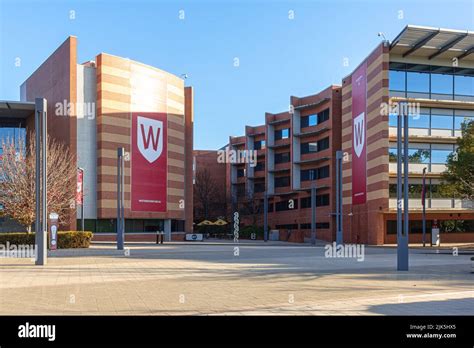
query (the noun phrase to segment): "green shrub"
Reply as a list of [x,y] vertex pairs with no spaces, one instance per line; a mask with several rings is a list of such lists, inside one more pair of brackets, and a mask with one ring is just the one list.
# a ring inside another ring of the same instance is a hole
[[195,233],[209,234],[213,236],[224,236],[228,233],[229,229],[228,225],[219,226],[213,225],[203,225],[201,226],[195,226]]
[[[58,249],[81,248],[89,248],[91,240],[93,235],[92,232],[84,231],[86,232],[78,231],[59,231],[58,234]],[[7,242],[18,245],[25,244],[31,245],[35,244],[35,233],[19,232],[10,232],[8,233],[0,233],[0,244],[6,244]],[[48,237],[48,246],[49,244],[49,235]]]
[[250,225],[248,226],[242,227],[239,232],[239,238],[246,239],[251,239],[252,232],[253,233],[255,233],[256,237],[256,239],[263,239],[264,233],[264,228],[260,226]]

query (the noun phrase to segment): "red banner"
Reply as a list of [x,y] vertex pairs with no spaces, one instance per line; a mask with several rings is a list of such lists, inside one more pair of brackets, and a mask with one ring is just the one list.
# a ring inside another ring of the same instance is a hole
[[131,169],[131,211],[154,212],[167,212],[167,116],[163,113],[132,113],[132,138]]
[[83,203],[83,172],[82,170],[78,170],[77,173],[77,180],[76,199],[76,204],[78,205],[82,205]]
[[353,133],[352,142],[352,203],[353,205],[366,203],[367,189],[367,174],[366,170],[367,156],[366,132],[367,128],[366,122],[367,118],[366,113],[367,84],[366,73],[366,63],[364,62],[352,75],[352,135]]

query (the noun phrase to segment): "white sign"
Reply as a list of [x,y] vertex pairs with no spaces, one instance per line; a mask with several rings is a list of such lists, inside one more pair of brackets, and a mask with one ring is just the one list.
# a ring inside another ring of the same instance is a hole
[[203,239],[203,234],[197,233],[199,234],[186,234],[186,240],[189,241],[202,241]]
[[162,152],[163,148],[163,122],[156,120],[139,116],[137,118],[137,146],[140,152],[143,156],[148,162],[152,163],[157,160],[160,156]]
[[432,245],[437,246],[441,245],[440,244],[440,232],[439,228],[432,228],[432,234],[431,232],[432,241]]

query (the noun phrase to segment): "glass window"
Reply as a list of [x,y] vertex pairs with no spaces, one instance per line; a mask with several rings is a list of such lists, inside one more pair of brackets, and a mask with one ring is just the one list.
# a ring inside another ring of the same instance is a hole
[[430,151],[427,149],[417,149],[409,148],[408,155],[409,163],[429,163],[430,157]]
[[445,164],[447,161],[448,156],[453,152],[449,150],[432,150],[431,153],[431,163],[438,164]]
[[457,130],[461,130],[461,125],[463,122],[467,122],[471,121],[472,122],[474,121],[474,117],[470,117],[456,116],[455,119],[455,129]]
[[398,115],[393,113],[392,113],[390,114],[389,115],[389,127],[397,127],[397,119]]
[[472,96],[474,95],[474,77],[470,76],[455,75],[454,80],[455,95],[459,95]]
[[447,94],[452,95],[453,93],[453,75],[443,74],[433,74],[432,72],[431,77],[431,93],[438,94]]
[[316,125],[317,121],[317,115],[315,114],[311,114],[313,115],[303,116],[301,118],[301,128],[303,128]]
[[406,75],[404,71],[400,71],[390,70],[389,75],[389,88],[390,90],[399,91],[405,91],[405,83]]
[[397,161],[397,148],[389,148],[389,162],[396,163]]
[[257,164],[254,169],[256,171],[261,171],[265,169],[265,162],[263,161],[259,161],[261,162],[257,162]]
[[245,175],[245,169],[237,169],[237,177],[244,177]]
[[407,91],[412,92],[429,93],[429,76],[431,76],[427,73],[417,72],[407,72]]
[[274,180],[274,185],[276,188],[281,187],[285,187],[290,186],[290,177],[288,176],[284,176],[286,177],[276,177]]
[[453,116],[451,115],[432,115],[431,120],[431,128],[434,129],[452,129],[453,127]]
[[281,163],[285,163],[290,161],[290,153],[288,152],[284,152],[286,153],[279,153],[275,154],[275,159],[274,157],[275,164]]
[[301,154],[305,154],[317,152],[317,147],[318,149],[317,142],[310,142],[308,143],[301,143]]
[[321,151],[329,148],[329,137],[322,139],[317,142],[317,151]]
[[412,128],[418,128],[427,129],[429,128],[430,118],[429,114],[422,114],[418,115],[410,115],[409,118],[409,127]]
[[317,123],[319,124],[329,119],[329,109],[326,109],[318,113],[317,118]]
[[282,129],[278,130],[275,131],[275,140],[285,139],[289,138],[289,130],[287,127],[286,129]]
[[255,141],[254,144],[254,149],[257,150],[264,149],[265,147],[265,140],[261,140],[259,141]]

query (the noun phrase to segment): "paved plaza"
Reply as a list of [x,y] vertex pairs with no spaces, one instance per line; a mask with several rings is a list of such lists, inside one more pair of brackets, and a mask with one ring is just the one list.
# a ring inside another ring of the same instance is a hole
[[48,266],[35,266],[31,259],[0,258],[0,315],[26,314],[76,315],[80,314],[105,315],[296,315],[472,315],[474,311],[474,275],[470,259],[474,254],[473,250],[459,250],[459,255],[454,256],[450,250],[410,249],[410,272],[396,272],[396,249],[383,247],[366,247],[363,262],[353,258],[326,258],[323,243],[315,247],[281,242],[241,241],[236,257],[235,244],[228,242],[173,243],[162,245],[142,243],[128,243],[126,252],[117,251],[114,244],[96,243],[89,249],[56,251],[48,260]]

